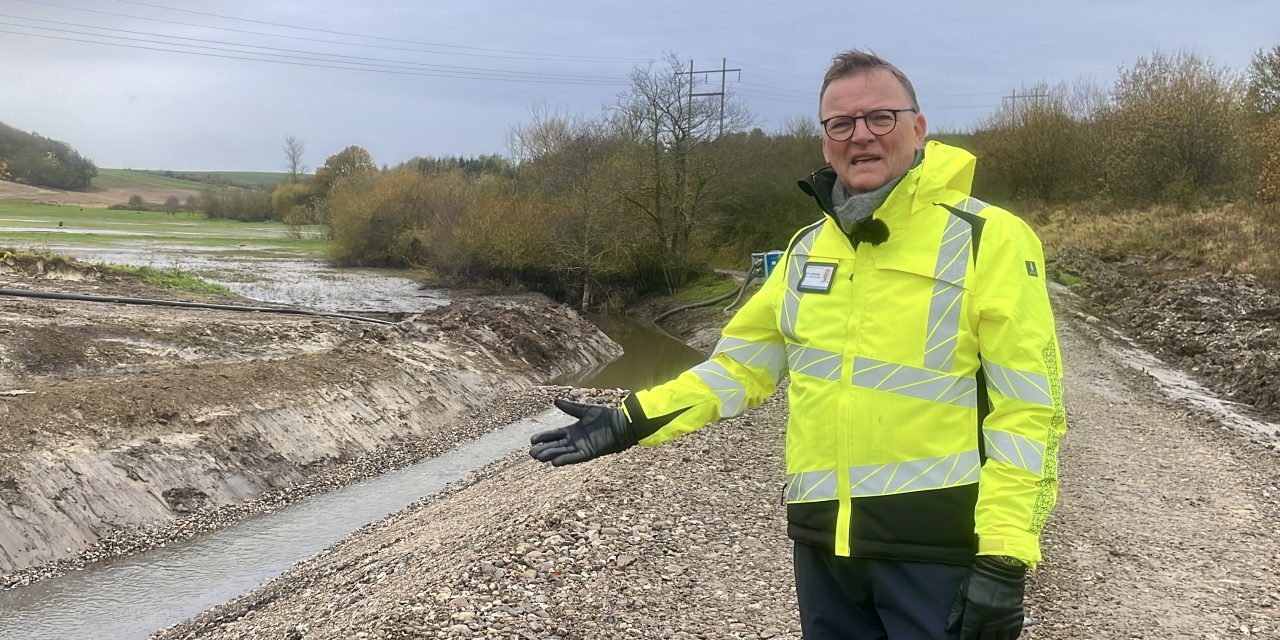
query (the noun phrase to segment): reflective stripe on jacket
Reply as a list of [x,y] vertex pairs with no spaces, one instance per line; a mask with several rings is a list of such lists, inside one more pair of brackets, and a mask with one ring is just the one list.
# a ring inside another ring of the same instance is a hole
[[828,167],[802,183],[828,215],[797,233],[779,266],[726,327],[713,356],[670,382],[632,395],[624,407],[645,434],[640,444],[654,446],[759,404],[774,391],[783,373],[789,372],[785,494],[791,537],[828,546],[838,554],[967,564],[975,553],[1012,556],[1033,565],[1040,560],[1039,535],[1057,494],[1057,446],[1065,430],[1059,352],[1046,287],[1042,249],[1033,231],[1015,215],[969,197],[975,158],[963,150],[930,141],[922,163],[910,171],[873,215],[887,225],[890,235],[881,245],[852,244],[830,215],[829,193],[836,177]]

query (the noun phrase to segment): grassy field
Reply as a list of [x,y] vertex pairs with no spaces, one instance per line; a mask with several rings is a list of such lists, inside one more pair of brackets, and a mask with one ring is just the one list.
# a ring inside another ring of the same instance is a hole
[[120,169],[99,169],[99,174],[93,181],[94,186],[106,189],[131,189],[154,188],[187,190],[197,192],[212,184],[229,184],[242,187],[271,186],[286,180],[289,174],[278,172],[226,171],[173,171],[174,177],[165,175],[166,171]]
[[175,179],[142,171],[123,169],[98,169],[98,175],[93,181],[94,186],[107,189],[114,188],[126,189],[147,188],[177,189],[188,190],[194,193],[200,191],[205,185],[197,181]]
[[[221,171],[189,171],[175,172],[176,173],[205,176],[211,179],[220,180],[239,185],[251,185],[270,186],[287,180],[289,174],[280,172]],[[310,176],[300,178],[304,180]]]
[[0,235],[6,244],[38,250],[50,245],[85,245],[106,246],[143,241],[224,249],[243,247],[246,253],[254,253],[260,248],[273,252],[284,251],[317,257],[321,255],[326,244],[319,226],[298,229],[302,237],[287,225],[274,221],[248,222],[220,219],[209,220],[199,215],[180,213],[175,215],[159,212],[112,210],[83,207],[0,202]]

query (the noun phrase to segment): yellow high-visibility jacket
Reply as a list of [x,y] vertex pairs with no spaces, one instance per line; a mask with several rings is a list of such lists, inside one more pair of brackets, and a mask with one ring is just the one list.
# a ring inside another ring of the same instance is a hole
[[827,214],[795,235],[779,266],[725,328],[712,357],[672,381],[628,396],[623,407],[645,446],[655,446],[762,403],[789,371],[785,498],[791,538],[832,549],[837,555],[968,564],[975,554],[1011,556],[1033,566],[1040,560],[1039,535],[1057,496],[1057,450],[1065,429],[1059,350],[1047,290],[1041,244],[1031,228],[1009,212],[969,197],[976,158],[963,150],[930,141],[922,162],[908,172],[872,216],[886,224],[890,235],[881,244],[853,244],[831,215],[830,195],[836,176],[829,167],[800,182]]

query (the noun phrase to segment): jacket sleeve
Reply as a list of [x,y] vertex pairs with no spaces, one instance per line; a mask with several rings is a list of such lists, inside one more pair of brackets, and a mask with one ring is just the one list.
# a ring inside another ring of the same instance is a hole
[[978,252],[978,340],[990,411],[982,424],[981,435],[985,461],[981,470],[975,520],[980,555],[1013,556],[1033,566],[1041,560],[1039,540],[1044,524],[1056,501],[1058,482],[1058,447],[1066,429],[1060,353],[1047,288],[1041,243],[1032,230],[1021,220],[1002,210],[988,216]]
[[783,338],[777,327],[776,304],[786,287],[785,264],[779,264],[756,294],[749,299],[727,324],[711,357],[681,374],[673,381],[630,395],[622,406],[644,446],[655,446],[699,429],[709,423],[724,418],[741,415],[746,409],[757,406],[773,393],[784,370],[786,362]]

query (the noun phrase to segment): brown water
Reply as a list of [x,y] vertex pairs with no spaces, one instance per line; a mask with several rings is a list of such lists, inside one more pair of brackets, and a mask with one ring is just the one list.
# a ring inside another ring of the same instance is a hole
[[671,380],[687,369],[707,359],[705,355],[666,333],[653,323],[632,318],[617,316],[588,316],[591,321],[624,349],[624,353],[620,358],[599,367],[555,379],[550,383],[593,388],[638,390]]

